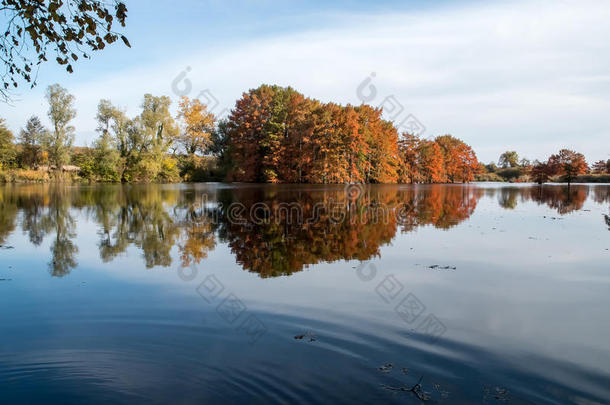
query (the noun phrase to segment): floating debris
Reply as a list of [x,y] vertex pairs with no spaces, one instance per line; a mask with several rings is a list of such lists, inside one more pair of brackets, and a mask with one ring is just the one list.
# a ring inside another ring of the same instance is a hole
[[410,388],[402,386],[400,387],[393,387],[382,384],[382,387],[389,390],[396,391],[410,392],[414,394],[419,400],[424,401],[428,401],[430,398],[428,394],[423,389],[421,382],[423,378],[423,375],[416,384]]
[[5,245],[0,245],[0,249],[8,250],[10,249],[14,249],[14,247],[13,246]]
[[12,281],[12,279],[0,278],[0,281]]
[[496,387],[495,390],[495,399],[502,400],[507,400],[509,392],[507,389],[499,387]]
[[409,374],[408,373],[408,368],[404,367],[401,369],[403,375]]
[[312,332],[308,331],[304,334],[298,335],[293,336],[295,340],[299,340],[308,339],[309,342],[312,342],[317,340],[315,336]]
[[505,388],[496,386],[492,390],[488,387],[484,387],[484,391],[485,395],[484,394],[485,399],[493,398],[494,400],[505,402],[509,400],[509,390]]
[[386,364],[381,366],[377,368],[380,371],[387,373],[391,371],[393,367],[393,365],[392,363],[388,363]]
[[441,266],[437,264],[433,265],[427,267],[430,269],[448,270],[455,270],[458,268],[455,266]]

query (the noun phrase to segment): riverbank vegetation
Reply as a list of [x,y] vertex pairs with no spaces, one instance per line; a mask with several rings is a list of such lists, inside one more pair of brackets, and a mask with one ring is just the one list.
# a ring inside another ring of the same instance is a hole
[[506,151],[500,157],[497,164],[493,162],[486,165],[481,165],[479,172],[476,177],[478,181],[535,182],[540,184],[551,181],[573,183],[605,183],[610,182],[610,158],[606,161],[601,160],[589,165],[586,160],[584,155],[568,149],[563,149],[552,155],[545,161],[531,161],[525,158],[519,158],[517,151]]
[[225,181],[279,183],[459,183],[475,181],[544,181],[555,180],[578,181],[580,175],[589,175],[588,180],[604,179],[610,169],[610,162],[597,162],[589,168],[582,154],[563,149],[545,162],[530,162],[513,151],[504,152],[496,164],[481,165],[472,147],[450,134],[424,139],[410,133],[399,133],[393,123],[382,118],[382,110],[365,104],[357,106],[326,103],[310,98],[289,87],[262,85],[243,94],[226,118],[218,119],[200,100],[183,97],[178,103],[176,113],[172,113],[172,102],[169,97],[144,94],[138,115],[128,116],[125,110],[104,99],[99,102],[96,117],[98,136],[89,147],[73,146],[76,128],[71,124],[76,116],[75,99],[66,89],[55,83],[46,90],[50,128],[46,128],[38,116],[32,115],[16,137],[0,118],[0,182],[35,182],[60,181],[145,183],[156,182]]

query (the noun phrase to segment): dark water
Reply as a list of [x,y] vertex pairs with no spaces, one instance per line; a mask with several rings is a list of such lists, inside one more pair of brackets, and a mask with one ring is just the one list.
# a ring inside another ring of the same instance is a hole
[[0,402],[81,403],[85,402],[140,403],[420,403],[563,403],[587,404],[610,403],[610,186],[507,186],[488,184],[467,186],[374,186],[366,187],[185,185],[61,187],[47,186],[0,186]]

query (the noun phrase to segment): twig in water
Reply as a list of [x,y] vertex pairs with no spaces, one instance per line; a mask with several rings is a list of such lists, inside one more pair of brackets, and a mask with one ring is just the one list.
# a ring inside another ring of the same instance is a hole
[[396,391],[409,392],[413,393],[416,397],[422,401],[426,401],[429,400],[429,396],[424,392],[421,383],[423,379],[423,374],[416,384],[410,388],[406,387],[393,387],[382,384],[382,387],[387,388],[385,389]]

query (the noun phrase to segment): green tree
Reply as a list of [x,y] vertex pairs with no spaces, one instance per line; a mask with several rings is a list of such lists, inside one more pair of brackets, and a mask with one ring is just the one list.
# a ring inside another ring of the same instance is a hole
[[123,112],[111,105],[110,100],[101,100],[98,105],[98,112],[96,116],[98,123],[97,131],[100,132],[100,137],[94,142],[94,154],[93,173],[100,181],[121,181],[122,173],[123,160],[117,147],[117,143],[121,136],[112,136],[111,129],[116,133],[123,132],[120,123]]
[[139,164],[139,170],[142,180],[148,181],[155,180],[172,180],[178,178],[178,171],[175,159],[166,156],[172,147],[175,153],[176,142],[179,132],[178,128],[170,112],[171,99],[166,96],[154,96],[150,94],[145,94],[140,119],[143,145],[145,152],[141,157]]
[[142,132],[139,123],[128,118],[124,110],[112,105],[110,101],[103,99],[98,103],[98,111],[96,117],[98,124],[97,130],[103,135],[108,134],[111,139],[103,142],[110,142],[118,152],[119,156],[117,172],[120,181],[130,181],[129,175],[126,171],[127,168],[133,166],[138,159],[139,153],[142,146],[140,140]]
[[99,180],[113,182],[121,180],[121,158],[119,153],[115,146],[114,141],[109,132],[103,132],[95,142],[94,147],[94,159],[93,172]]
[[48,87],[46,97],[49,104],[48,115],[52,124],[52,129],[45,138],[44,147],[48,153],[50,163],[60,172],[65,164],[69,162],[70,154],[70,150],[74,137],[74,127],[68,124],[76,117],[76,111],[73,106],[74,102],[74,96],[68,93],[66,89],[57,84]]
[[13,134],[8,128],[5,123],[4,119],[0,118],[0,169],[7,167],[13,164],[15,160],[16,153],[15,152],[15,146],[13,142],[14,138]]
[[[55,59],[58,64],[65,66],[68,72],[73,73],[73,64],[80,57],[89,58],[88,52],[104,49],[107,44],[112,44],[120,37],[126,45],[130,46],[128,39],[113,30],[117,21],[124,28],[127,15],[127,9],[123,1],[77,0],[0,0],[0,6],[4,19],[3,33],[0,37],[0,60],[5,66],[4,72],[0,75],[2,83],[0,90],[0,97],[7,101],[9,88],[18,86],[18,79],[35,86],[36,82],[36,75],[32,73],[36,67],[50,58]],[[113,9],[109,7],[112,3]]]
[[500,155],[498,165],[503,168],[516,167],[519,165],[519,157],[517,152],[515,151],[507,151]]
[[24,129],[22,129],[19,136],[19,140],[21,145],[21,151],[18,157],[19,164],[23,167],[34,167],[40,164],[42,158],[41,153],[41,144],[47,135],[47,129],[42,124],[40,120],[37,116],[31,116],[28,120]]

